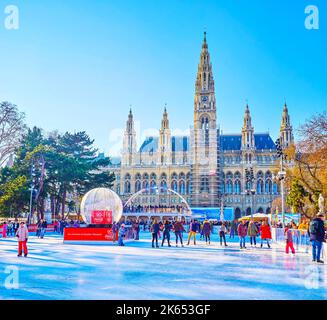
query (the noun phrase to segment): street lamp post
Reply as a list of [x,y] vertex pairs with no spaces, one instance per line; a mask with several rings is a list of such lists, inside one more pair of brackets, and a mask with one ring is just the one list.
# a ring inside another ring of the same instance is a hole
[[30,199],[29,210],[29,214],[28,223],[32,222],[31,221],[32,214],[33,200],[34,185],[35,167],[33,163],[34,158],[32,158],[32,162],[30,174],[31,174],[31,178],[30,193]]
[[253,188],[254,178],[253,168],[251,167],[250,169],[246,168],[245,170],[246,180],[246,193],[247,195],[251,195],[251,218],[253,218],[254,199],[255,191],[254,186]]
[[282,148],[280,139],[277,139],[276,142],[277,155],[280,159],[280,170],[278,173],[278,179],[280,180],[281,186],[281,199],[282,219],[282,223],[283,229],[285,226],[285,199],[284,182],[286,174],[283,167],[283,161],[285,157],[284,153]]

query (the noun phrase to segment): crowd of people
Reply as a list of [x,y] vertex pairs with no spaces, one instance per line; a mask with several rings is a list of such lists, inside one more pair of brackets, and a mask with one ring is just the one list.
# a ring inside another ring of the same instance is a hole
[[183,212],[188,209],[184,206],[179,205],[173,206],[167,206],[163,205],[155,206],[144,206],[140,205],[136,206],[133,205],[129,206],[125,206],[124,209],[124,213],[146,213],[150,212],[157,213],[177,213],[175,212],[181,213]]
[[[153,248],[159,248],[159,240],[161,240],[161,248],[166,242],[169,248],[172,246],[171,234],[175,235],[175,243],[177,248],[179,246],[184,247],[184,242],[189,246],[193,241],[193,245],[197,245],[197,237],[208,245],[210,245],[214,226],[219,237],[219,242],[221,246],[228,246],[226,235],[231,240],[238,236],[240,248],[241,250],[246,249],[246,244],[256,248],[259,237],[261,249],[266,244],[270,250],[272,237],[271,228],[267,220],[257,221],[253,219],[227,222],[225,221],[214,223],[206,219],[202,221],[195,219],[188,223],[180,218],[172,221],[170,220],[158,221],[156,218],[151,221],[140,219],[126,219],[122,222],[116,222],[112,223],[113,239],[114,243],[117,240],[119,246],[124,246],[124,240],[128,234],[129,239],[140,240],[140,230],[151,232],[152,238],[151,244]],[[325,223],[324,225],[325,217],[323,214],[318,214],[312,221],[304,220],[298,226],[292,221],[284,227],[285,247],[285,253],[289,254],[290,250],[294,256],[295,252],[293,240],[294,232],[299,230],[303,233],[307,233],[312,245],[312,258],[313,262],[322,263],[321,255],[323,244],[326,240]],[[2,238],[12,237],[15,236],[18,240],[18,256],[22,256],[22,251],[27,257],[27,243],[29,231],[25,223],[16,219],[13,221],[4,221],[2,224]],[[62,219],[56,220],[52,223],[54,232],[63,235],[65,228],[80,228],[80,221]],[[44,238],[48,225],[47,220],[41,219],[36,223],[36,236],[41,239]],[[187,232],[187,238],[183,238]]]

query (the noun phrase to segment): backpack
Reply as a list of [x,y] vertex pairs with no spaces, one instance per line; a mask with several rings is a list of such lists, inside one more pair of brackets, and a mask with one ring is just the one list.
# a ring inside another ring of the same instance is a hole
[[315,220],[311,221],[309,229],[310,234],[317,234],[319,229],[319,221]]

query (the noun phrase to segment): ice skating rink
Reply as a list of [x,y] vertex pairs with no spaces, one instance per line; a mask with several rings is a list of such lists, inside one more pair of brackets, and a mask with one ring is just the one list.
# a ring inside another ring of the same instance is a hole
[[[14,238],[0,239],[0,299],[157,299],[327,299],[327,265],[312,264],[310,255],[299,253],[294,257],[283,252],[283,248],[275,246],[270,250],[266,248],[252,248],[247,243],[247,249],[240,251],[236,240],[226,248],[219,245],[215,236],[210,246],[201,241],[195,246],[175,247],[174,236],[172,234],[172,247],[151,248],[150,235],[141,233],[141,240],[127,243],[125,247],[88,245],[73,245],[63,244],[61,236],[48,234],[44,240],[31,236],[28,244],[30,250],[28,258],[17,257],[17,242]],[[9,290],[6,270],[11,270],[13,266],[18,268],[18,288]]]

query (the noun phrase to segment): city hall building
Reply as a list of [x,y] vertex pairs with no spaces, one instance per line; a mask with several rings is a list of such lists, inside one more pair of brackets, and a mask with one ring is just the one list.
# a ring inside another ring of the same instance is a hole
[[[150,136],[138,147],[136,143],[136,136],[132,111],[129,112],[123,141],[122,155],[118,163],[114,164],[109,169],[115,173],[114,189],[126,202],[135,192],[140,194],[133,201],[133,206],[177,206],[181,200],[177,194],[181,195],[191,207],[230,207],[234,209],[235,217],[251,213],[251,207],[254,212],[270,213],[272,200],[279,196],[279,184],[274,178],[274,173],[278,167],[278,162],[276,156],[276,146],[269,133],[256,133],[251,118],[249,106],[245,106],[244,122],[239,134],[222,134],[218,128],[214,78],[205,33],[202,47],[195,85],[194,108],[194,122],[189,136],[172,136],[167,109],[164,109],[158,136]],[[283,110],[280,131],[281,145],[287,147],[293,140],[292,128],[286,102]],[[252,182],[246,179],[246,169],[250,171],[252,167],[254,178]],[[250,189],[255,190],[254,195],[248,194]],[[166,192],[170,190],[175,192]]]

